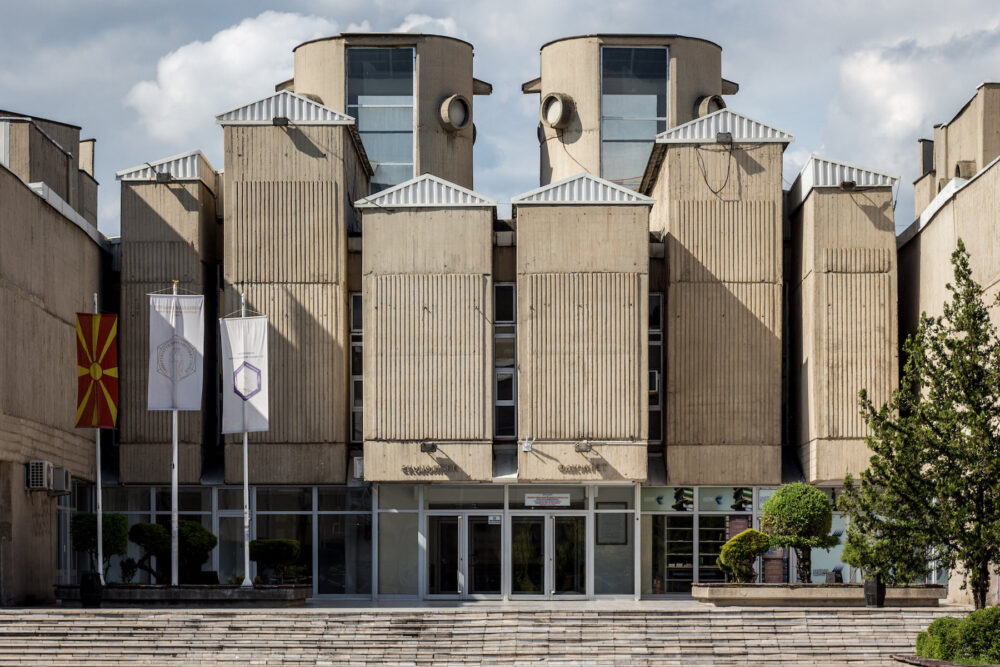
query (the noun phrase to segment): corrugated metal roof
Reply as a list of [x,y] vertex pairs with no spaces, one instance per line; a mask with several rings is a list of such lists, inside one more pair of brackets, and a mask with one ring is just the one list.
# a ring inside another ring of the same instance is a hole
[[631,205],[653,205],[653,199],[621,185],[599,178],[587,173],[581,173],[576,175],[516,196],[511,201],[514,206],[533,205],[606,205],[612,204]]
[[723,132],[730,133],[734,143],[791,143],[795,137],[789,133],[728,109],[722,109],[670,129],[658,135],[654,141],[658,144],[687,144],[716,143],[718,133]]
[[324,106],[314,101],[286,90],[282,90],[272,95],[231,110],[216,116],[216,122],[221,125],[272,125],[274,118],[287,118],[291,123],[299,125],[353,125],[355,121],[352,117]]
[[844,162],[834,161],[812,154],[796,178],[790,190],[789,199],[790,211],[798,208],[812,189],[819,187],[838,187],[844,182],[849,181],[854,182],[856,187],[891,187],[900,179],[893,175]]
[[217,183],[217,173],[200,150],[195,150],[190,152],[143,164],[116,172],[116,180],[125,181],[156,181],[156,174],[169,174],[173,180],[182,181],[200,180],[215,193]]
[[356,207],[363,209],[380,208],[443,207],[495,207],[497,202],[472,191],[430,174],[424,174],[405,182],[354,202]]

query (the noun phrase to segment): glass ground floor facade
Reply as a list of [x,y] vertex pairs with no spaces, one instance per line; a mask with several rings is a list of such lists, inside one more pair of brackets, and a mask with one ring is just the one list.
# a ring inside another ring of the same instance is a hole
[[[300,542],[299,560],[284,569],[283,581],[310,584],[315,595],[370,599],[586,599],[608,596],[643,598],[687,594],[693,583],[726,581],[717,561],[722,544],[744,529],[759,526],[761,506],[775,489],[755,487],[659,487],[624,484],[381,484],[348,486],[250,487],[251,538],[285,538]],[[218,536],[218,544],[203,569],[222,583],[240,583],[243,578],[242,487],[181,487],[178,506],[181,518],[199,522]],[[170,488],[161,486],[104,488],[104,512],[125,514],[130,525],[145,522],[170,523]],[[813,582],[860,582],[860,574],[841,561],[840,547],[812,555]],[[779,548],[763,556],[756,567],[760,582],[795,582],[795,555]],[[70,580],[77,565],[60,546],[60,574]],[[276,573],[251,563],[251,575],[264,583],[276,580]],[[121,581],[120,558],[114,558],[108,580]],[[845,522],[835,514],[833,533],[843,535]],[[132,581],[147,584],[150,576],[140,571]],[[77,505],[93,504],[86,501],[87,493],[75,494]],[[129,556],[139,559],[138,547],[129,543]],[[943,583],[944,573],[935,573],[930,580]]]

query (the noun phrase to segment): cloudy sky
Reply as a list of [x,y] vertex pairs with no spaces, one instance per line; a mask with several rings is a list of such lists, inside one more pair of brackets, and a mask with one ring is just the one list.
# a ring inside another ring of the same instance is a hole
[[222,167],[222,135],[213,115],[273,92],[273,85],[292,76],[292,48],[302,41],[343,31],[407,31],[449,34],[475,44],[475,75],[494,84],[493,96],[475,98],[478,135],[475,157],[475,189],[502,201],[537,186],[537,96],[522,96],[519,84],[538,75],[540,45],[557,37],[598,32],[678,33],[710,39],[723,46],[723,76],[741,84],[740,94],[727,98],[728,107],[793,133],[797,137],[786,153],[786,187],[811,152],[891,172],[902,177],[896,214],[897,228],[913,220],[912,181],[917,177],[917,138],[931,136],[933,124],[949,120],[983,81],[1000,80],[1000,12],[991,0],[785,2],[628,0],[464,0],[287,0],[283,3],[96,0],[0,0],[5,18],[0,35],[0,107],[81,125],[85,137],[97,137],[97,177],[100,182],[100,227],[109,236],[119,233],[119,194],[114,171],[200,147],[218,169]]

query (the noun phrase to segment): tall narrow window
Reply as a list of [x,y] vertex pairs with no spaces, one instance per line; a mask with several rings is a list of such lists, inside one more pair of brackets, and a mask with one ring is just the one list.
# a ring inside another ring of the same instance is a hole
[[362,299],[360,293],[351,293],[350,298],[350,322],[351,326],[350,341],[350,367],[351,443],[363,443],[363,366]]
[[604,47],[602,52],[601,145],[601,177],[631,188],[638,187],[657,133],[665,131],[667,123],[668,67],[669,49],[652,47],[636,48]]
[[357,120],[357,127],[374,172],[370,185],[371,194],[408,180],[414,176],[414,50],[410,48],[370,48],[355,47],[347,49],[346,60],[347,77],[346,112]]
[[508,283],[501,283],[494,286],[494,361],[495,369],[494,399],[495,409],[494,420],[495,438],[500,439],[516,439],[516,312],[515,285]]
[[650,293],[649,299],[648,362],[649,419],[648,438],[650,442],[659,442],[662,438],[662,301],[662,293]]

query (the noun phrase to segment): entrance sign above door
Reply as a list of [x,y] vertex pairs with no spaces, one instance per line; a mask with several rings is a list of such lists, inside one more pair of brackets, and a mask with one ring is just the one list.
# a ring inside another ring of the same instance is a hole
[[539,493],[535,494],[527,493],[525,496],[525,506],[530,507],[570,507],[570,493]]

